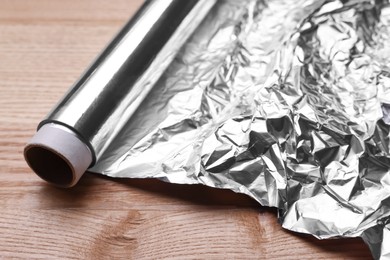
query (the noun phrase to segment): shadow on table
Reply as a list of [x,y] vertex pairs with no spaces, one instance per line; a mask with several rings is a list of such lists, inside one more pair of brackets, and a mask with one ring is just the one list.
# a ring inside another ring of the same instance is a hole
[[154,179],[117,179],[99,175],[87,174],[78,185],[70,190],[57,188],[48,185],[44,185],[42,193],[50,197],[53,204],[61,204],[69,207],[76,208],[81,207],[89,201],[88,197],[92,192],[96,193],[97,189],[103,193],[105,188],[110,191],[123,188],[131,190],[137,193],[146,194],[153,197],[172,199],[190,204],[204,206],[218,206],[214,208],[249,208],[264,214],[272,215],[276,218],[273,223],[281,232],[288,233],[295,241],[298,240],[302,243],[318,249],[318,252],[325,252],[332,253],[338,259],[370,259],[372,258],[368,248],[360,238],[350,239],[337,239],[319,240],[309,235],[301,234],[284,230],[281,226],[277,224],[277,209],[260,206],[256,201],[245,195],[235,193],[229,190],[216,189],[201,185],[182,185],[167,183]]
[[[254,208],[263,213],[265,212],[274,215],[276,225],[277,211],[275,208],[263,207],[258,204],[255,200],[243,194],[239,194],[229,190],[216,189],[201,185],[182,185],[167,183],[153,179],[116,179],[100,176],[101,178],[128,186],[134,189],[141,189],[157,195],[158,196],[173,197],[181,199],[190,203],[206,205],[231,206],[237,207]],[[318,251],[325,251],[333,253],[339,258],[346,259],[371,259],[371,255],[368,248],[360,238],[342,239],[335,239],[319,240],[311,235],[301,234],[285,230],[280,226],[281,230],[298,239],[304,244],[310,244],[310,246],[318,248]]]

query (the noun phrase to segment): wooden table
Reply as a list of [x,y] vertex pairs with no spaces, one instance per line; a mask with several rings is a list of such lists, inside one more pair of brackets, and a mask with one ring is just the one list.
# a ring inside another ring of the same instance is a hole
[[153,180],[118,180],[87,174],[75,189],[55,189],[39,179],[27,166],[22,155],[23,146],[33,134],[38,123],[127,19],[141,5],[141,0],[65,0],[0,0],[0,201],[0,258],[66,258],[89,259],[109,258],[150,259],[168,258],[225,259],[371,259],[369,250],[360,239],[318,241],[310,236],[298,235],[283,230],[277,222],[275,210],[261,207],[251,199],[228,191],[216,190],[200,186],[173,185]]

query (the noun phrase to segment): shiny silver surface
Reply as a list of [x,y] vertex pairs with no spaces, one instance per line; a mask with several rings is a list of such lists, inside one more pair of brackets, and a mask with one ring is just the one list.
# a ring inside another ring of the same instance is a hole
[[[389,259],[390,228],[390,5],[386,0],[262,0],[220,0],[184,46],[175,42],[183,43],[214,3],[213,1],[157,1],[149,1],[139,14],[109,47],[63,101],[53,111],[48,121],[58,122],[76,130],[95,151],[97,160],[91,171],[114,177],[155,178],[174,183],[197,183],[247,194],[263,205],[278,208],[280,221],[285,229],[314,235],[319,238],[362,237],[369,246],[375,259]],[[171,14],[171,4],[179,3],[187,8],[175,25],[185,24],[167,38],[157,37],[164,14]],[[160,44],[157,49],[143,43],[149,37]],[[141,62],[142,70],[133,71],[136,62]],[[154,59],[161,62],[161,66],[149,66]],[[146,26],[137,27],[138,21]],[[162,46],[159,41],[170,43]]]
[[230,189],[251,196],[265,206],[277,207],[283,227],[293,231],[311,234],[319,238],[344,237],[362,237],[370,247],[375,258],[389,258],[390,174],[390,43],[390,8],[387,1],[329,1],[307,0],[289,1],[221,0],[186,44],[133,116],[121,130],[92,170],[113,177],[157,178],[174,183],[199,183],[218,188]]
[[90,147],[94,155],[94,160],[99,159],[108,145],[135,111],[188,38],[198,26],[215,2],[215,0],[190,0],[186,1],[176,0],[147,0],[134,17],[130,20],[63,99],[39,126],[49,123],[58,123],[68,127],[79,134],[80,138]]

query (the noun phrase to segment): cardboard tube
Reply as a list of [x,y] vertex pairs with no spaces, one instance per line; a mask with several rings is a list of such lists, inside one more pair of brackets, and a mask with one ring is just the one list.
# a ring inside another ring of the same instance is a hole
[[24,150],[24,157],[28,164],[38,176],[50,183],[59,187],[71,187],[75,185],[90,166],[92,162],[92,154],[88,146],[79,139],[76,134],[66,127],[56,124],[46,124],[41,127],[26,146]]

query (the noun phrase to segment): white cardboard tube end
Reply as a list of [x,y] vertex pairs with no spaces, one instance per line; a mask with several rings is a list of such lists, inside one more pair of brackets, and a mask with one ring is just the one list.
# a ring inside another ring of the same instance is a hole
[[56,124],[46,124],[41,127],[26,146],[24,150],[25,159],[33,171],[44,180],[56,186],[63,187],[71,187],[75,185],[90,166],[92,162],[92,155],[90,150],[70,129]]

